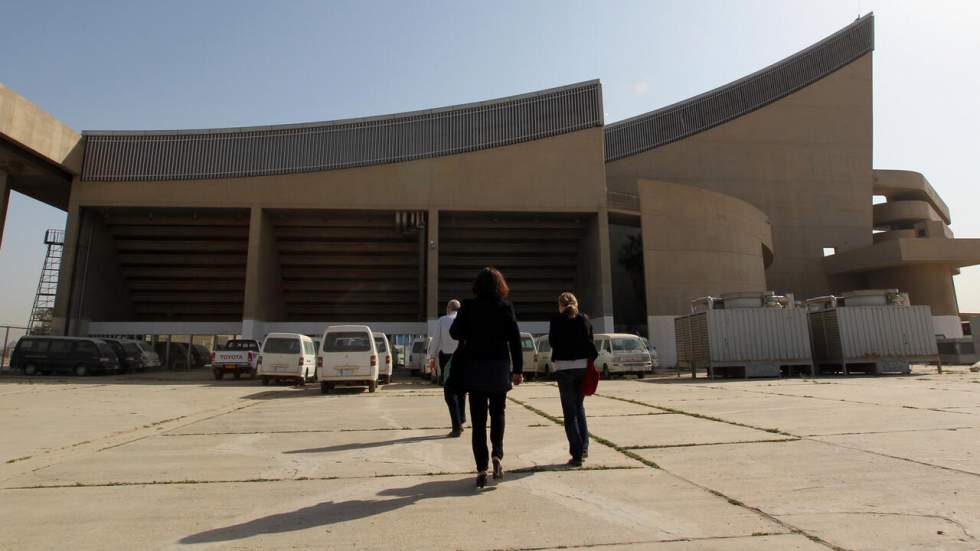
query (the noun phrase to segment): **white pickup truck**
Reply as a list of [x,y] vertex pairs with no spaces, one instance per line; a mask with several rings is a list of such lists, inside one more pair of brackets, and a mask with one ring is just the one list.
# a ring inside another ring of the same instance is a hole
[[256,365],[260,352],[259,342],[252,340],[234,339],[227,342],[224,346],[218,347],[212,352],[211,363],[215,380],[221,380],[226,372],[232,375],[238,380],[244,373],[251,378],[255,378],[256,372]]

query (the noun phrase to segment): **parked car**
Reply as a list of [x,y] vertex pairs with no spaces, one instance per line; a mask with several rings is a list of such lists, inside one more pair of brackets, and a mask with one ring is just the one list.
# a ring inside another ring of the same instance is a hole
[[142,369],[141,358],[141,354],[138,349],[134,351],[132,346],[126,348],[121,341],[114,339],[102,339],[108,344],[115,354],[119,362],[120,368],[120,372],[136,371]]
[[393,358],[392,349],[385,333],[373,333],[376,347],[379,357],[379,382],[382,384],[390,384],[393,373]]
[[595,342],[599,355],[595,362],[596,368],[600,370],[602,378],[607,379],[614,374],[634,374],[641,378],[652,371],[653,365],[651,355],[641,338],[635,335],[615,333],[611,334],[595,334]]
[[151,369],[157,369],[161,367],[161,362],[160,357],[155,351],[151,343],[144,341],[135,341],[123,340],[122,343],[124,347],[135,347],[134,354],[138,351],[142,370]]
[[211,355],[211,362],[213,374],[216,380],[222,379],[225,374],[232,374],[236,380],[245,375],[254,378],[256,374],[256,367],[261,348],[257,341],[248,339],[232,339],[214,350]]
[[95,373],[114,373],[119,371],[120,367],[118,358],[110,346],[102,339],[88,338],[40,336],[25,336],[19,340],[12,354],[10,362],[11,368],[22,370],[26,375],[49,374],[64,372],[73,373],[79,377]]
[[543,335],[536,338],[535,341],[538,355],[537,370],[537,375],[545,377],[549,376],[552,372],[551,357],[552,352],[548,335]]
[[431,337],[425,337],[414,342],[408,356],[407,363],[407,367],[413,376],[428,375],[427,349],[431,341]]
[[264,386],[273,381],[287,380],[303,384],[315,378],[317,366],[317,355],[314,344],[313,339],[305,335],[290,333],[272,333],[266,336],[257,363],[257,372]]
[[660,367],[659,362],[656,346],[651,343],[646,337],[640,337],[651,356],[652,367],[653,371]]
[[203,368],[210,364],[210,354],[205,346],[199,345],[190,346],[190,363],[188,366],[188,344],[179,342],[169,342],[169,360],[167,352],[168,342],[159,342],[155,344],[155,349],[166,365],[167,369],[180,370]]
[[538,375],[538,363],[539,357],[537,351],[535,340],[531,333],[521,332],[520,334],[525,378],[532,379]]
[[192,344],[192,356],[194,368],[211,368],[211,351],[205,346],[201,344]]
[[366,385],[371,393],[376,391],[379,372],[379,357],[372,330],[364,325],[328,326],[322,340],[322,346],[318,359],[318,378],[322,393],[326,394],[338,384]]

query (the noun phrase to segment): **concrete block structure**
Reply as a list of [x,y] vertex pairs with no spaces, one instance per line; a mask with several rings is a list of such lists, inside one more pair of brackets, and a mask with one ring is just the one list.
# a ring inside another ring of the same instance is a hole
[[599,330],[648,330],[666,365],[672,363],[673,318],[686,313],[690,298],[738,291],[792,293],[802,298],[870,287],[898,288],[933,310],[937,333],[955,337],[959,327],[952,276],[959,267],[980,262],[980,240],[952,239],[948,209],[926,178],[916,173],[872,168],[872,96],[873,16],[865,16],[806,49],[740,80],[685,101],[606,126],[599,80],[484,102],[369,118],[261,127],[165,131],[89,131],[76,135],[6,88],[0,90],[0,191],[16,190],[67,211],[66,243],[54,321],[66,334],[239,334],[258,337],[275,330],[317,334],[329,323],[366,322],[389,334],[424,334],[449,298],[466,296],[477,269],[497,265],[512,282],[514,303],[525,331],[543,332],[560,291],[574,290]]

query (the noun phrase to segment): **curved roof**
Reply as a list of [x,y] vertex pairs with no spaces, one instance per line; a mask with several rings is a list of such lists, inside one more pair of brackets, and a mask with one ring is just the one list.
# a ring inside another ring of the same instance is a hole
[[186,180],[286,174],[368,166],[456,154],[515,144],[603,125],[601,87],[598,80],[482,102],[383,116],[291,125],[166,131],[84,131],[85,150],[81,179],[102,181]]
[[874,49],[874,14],[868,14],[835,33],[803,50],[748,76],[700,95],[654,111],[608,125],[605,129],[605,157],[607,162],[616,160],[665,145],[722,124],[780,99],[830,74]]

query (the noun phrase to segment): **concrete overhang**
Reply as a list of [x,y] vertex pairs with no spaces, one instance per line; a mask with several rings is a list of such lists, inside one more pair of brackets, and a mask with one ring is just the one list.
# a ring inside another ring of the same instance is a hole
[[980,239],[900,238],[879,242],[867,247],[841,252],[823,259],[824,267],[827,273],[832,275],[849,273],[862,272],[919,264],[941,264],[956,268],[980,264]]
[[873,194],[878,195],[883,195],[890,201],[919,200],[928,202],[947,225],[951,223],[949,208],[924,176],[918,172],[903,170],[877,170],[873,171]]
[[81,172],[82,158],[82,136],[35,105],[0,83],[0,171],[6,172],[11,189],[58,208],[67,209],[72,178]]
[[904,199],[873,205],[873,222],[875,229],[890,229],[896,226],[910,226],[920,222],[931,221],[943,222],[941,216],[928,201]]

